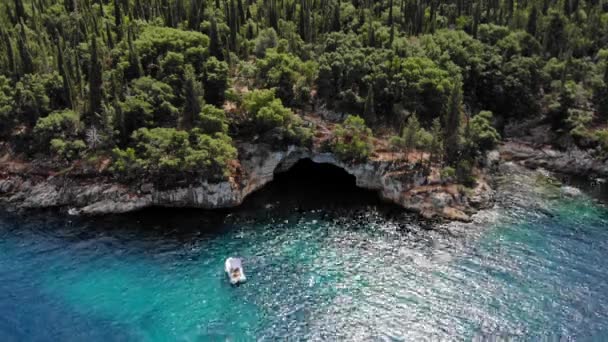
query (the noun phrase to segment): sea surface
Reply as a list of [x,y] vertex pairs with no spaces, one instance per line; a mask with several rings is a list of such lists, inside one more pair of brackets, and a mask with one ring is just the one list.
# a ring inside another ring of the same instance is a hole
[[[570,197],[550,175],[507,165],[498,181],[499,194],[494,208],[480,212],[473,223],[427,223],[392,206],[380,203],[374,194],[355,189],[350,178],[334,169],[303,164],[251,198],[241,208],[228,211],[153,209],[128,215],[91,218],[70,217],[62,211],[0,212],[0,341],[196,341],[301,340],[470,340],[488,338],[509,338],[533,341],[544,340],[608,341],[608,211],[604,184],[571,181],[585,192]],[[224,260],[230,256],[243,257],[247,283],[237,287],[230,286],[223,271]]]

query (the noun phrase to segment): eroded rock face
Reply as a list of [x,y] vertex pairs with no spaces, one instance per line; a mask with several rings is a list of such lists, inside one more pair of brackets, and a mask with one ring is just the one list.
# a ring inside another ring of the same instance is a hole
[[575,148],[565,151],[556,150],[548,146],[537,148],[528,144],[516,142],[506,142],[501,147],[500,152],[503,159],[516,161],[527,167],[538,168],[544,168],[556,172],[581,176],[602,177],[608,176],[608,160],[600,160],[594,157],[590,152]]
[[147,183],[136,186],[127,186],[100,179],[78,181],[67,177],[62,177],[32,180],[16,175],[6,177],[0,180],[0,196],[6,202],[12,203],[24,208],[63,207],[71,207],[70,212],[88,215],[128,212],[152,206],[175,207],[189,207],[210,209],[235,207],[241,204],[248,195],[264,186],[273,180],[275,173],[286,171],[303,159],[309,159],[317,163],[327,163],[341,168],[355,177],[357,186],[376,191],[382,199],[419,213],[426,218],[445,218],[455,220],[468,221],[472,213],[491,202],[493,197],[493,192],[483,179],[469,196],[455,186],[434,185],[426,184],[427,178],[416,170],[401,166],[395,166],[391,161],[377,161],[371,160],[365,163],[349,164],[337,159],[333,154],[316,152],[309,149],[292,146],[284,151],[274,151],[267,146],[248,144],[243,144],[240,148],[240,160],[243,172],[241,179],[237,181],[233,179],[217,183],[201,181],[194,185],[166,190],[156,189],[153,184]]

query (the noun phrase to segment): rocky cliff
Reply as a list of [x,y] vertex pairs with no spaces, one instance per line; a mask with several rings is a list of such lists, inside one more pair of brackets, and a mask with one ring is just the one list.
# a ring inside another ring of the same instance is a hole
[[494,193],[482,176],[474,189],[465,189],[459,186],[442,184],[433,175],[426,177],[410,163],[398,163],[390,159],[371,159],[364,163],[344,163],[330,153],[324,153],[305,148],[292,146],[283,151],[276,151],[264,144],[241,144],[239,150],[241,173],[238,179],[233,178],[213,184],[202,180],[191,185],[161,190],[151,183],[124,185],[103,177],[76,177],[68,175],[54,176],[35,176],[30,173],[5,172],[0,181],[0,200],[22,208],[66,207],[73,214],[94,215],[127,212],[153,206],[172,207],[187,207],[211,209],[239,206],[247,196],[272,181],[276,173],[286,171],[302,159],[309,159],[317,163],[328,163],[341,168],[355,177],[357,186],[376,191],[381,198],[418,213],[427,218],[440,218],[468,221],[473,213],[491,203]]
[[564,151],[555,149],[549,145],[541,145],[528,143],[517,140],[505,142],[501,145],[500,152],[502,160],[508,160],[517,162],[527,167],[534,168],[543,168],[555,172],[579,176],[596,178],[608,177],[608,159],[599,159],[589,151],[584,150],[574,147]]

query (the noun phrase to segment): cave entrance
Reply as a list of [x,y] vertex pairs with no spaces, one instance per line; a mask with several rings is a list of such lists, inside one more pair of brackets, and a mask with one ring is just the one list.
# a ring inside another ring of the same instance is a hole
[[373,205],[382,203],[376,192],[357,187],[355,177],[339,167],[324,163],[316,163],[309,159],[302,159],[287,171],[275,173],[274,180],[257,193],[253,194],[248,202],[258,206],[262,205],[275,207],[279,206],[285,208],[295,208],[307,210],[335,208],[352,208],[362,206]]

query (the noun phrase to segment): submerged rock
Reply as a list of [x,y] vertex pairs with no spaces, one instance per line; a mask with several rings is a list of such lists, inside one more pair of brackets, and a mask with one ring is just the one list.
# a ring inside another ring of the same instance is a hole
[[560,189],[561,194],[565,196],[572,197],[577,197],[582,195],[582,191],[579,189],[574,187],[568,186],[562,186]]

